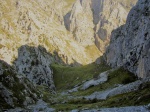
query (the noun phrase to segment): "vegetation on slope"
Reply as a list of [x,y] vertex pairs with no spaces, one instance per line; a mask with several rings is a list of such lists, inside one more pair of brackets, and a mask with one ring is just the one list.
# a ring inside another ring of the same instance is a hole
[[102,72],[107,70],[111,68],[110,67],[104,64],[99,65],[94,63],[91,64],[83,66],[73,67],[60,65],[56,64],[52,64],[52,68],[54,73],[53,72],[54,78],[54,82],[57,90],[64,90],[73,88],[75,85],[79,85],[83,83],[83,82],[91,79],[95,76]]
[[[136,81],[137,79],[134,74],[122,68],[119,68],[109,73],[108,77],[108,81],[100,85],[91,87],[89,89],[82,91],[84,90],[79,90],[79,91],[68,94],[70,96],[59,94],[61,93],[55,94],[57,95],[50,95],[53,97],[49,101],[52,107],[56,109],[56,111],[68,111],[74,109],[93,108],[112,107],[128,106],[135,105],[141,105],[148,104],[150,101],[149,99],[147,99],[149,96],[149,89],[150,85],[149,83],[142,85],[140,89],[137,91],[132,92],[119,95],[116,95],[112,97],[110,97],[106,100],[96,100],[98,99],[90,100],[86,100],[79,96],[84,96],[92,94],[94,92],[99,91],[103,91],[110,88],[113,88],[119,84],[127,84]],[[93,63],[85,66],[74,67],[64,66],[56,64],[53,64],[52,67],[54,71],[54,81],[56,85],[56,87],[58,91],[59,92],[65,91],[71,89],[76,85],[80,85],[85,81],[89,80],[93,78],[96,78],[97,75],[102,72],[110,69],[110,67],[109,67],[103,63],[103,64],[98,65],[98,64]],[[71,99],[68,97],[72,97]],[[44,98],[47,99],[49,98]]]
[[147,83],[143,85],[142,88],[136,91],[128,93],[118,95],[111,97],[106,100],[96,100],[96,99],[89,101],[84,100],[84,99],[71,101],[65,104],[62,104],[52,105],[54,109],[55,107],[57,111],[67,111],[75,109],[82,109],[89,108],[87,109],[94,108],[102,108],[121,107],[129,106],[133,105],[131,106],[148,105],[146,104],[150,103],[150,92],[149,94],[150,88],[150,83]]
[[[79,91],[71,94],[69,95],[73,96],[73,99],[68,99],[68,100],[66,103],[62,103],[62,102],[55,104],[50,105],[54,108],[56,108],[57,111],[69,111],[75,109],[91,108],[116,107],[130,106],[146,105],[149,103],[150,103],[150,98],[149,100],[150,94],[149,95],[150,88],[150,83],[148,82],[140,86],[139,90],[131,92],[118,95],[117,95],[107,98],[107,100],[96,100],[98,99],[90,100],[85,100],[85,99],[81,97],[76,98],[76,96],[83,96],[88,95],[96,91],[102,91],[108,89],[106,88],[111,88],[118,84],[127,84],[131,82],[133,82],[138,79],[133,74],[128,71],[127,71],[122,68],[119,69],[114,71],[109,74],[109,78],[107,82],[98,86],[92,87],[88,89],[83,91]],[[61,100],[61,101],[65,100],[64,101],[68,98],[64,96],[63,97]],[[54,96],[55,98],[59,96]],[[57,101],[58,100],[60,100],[58,97]]]
[[128,71],[123,69],[124,68],[120,68],[114,71],[109,73],[108,77],[108,81],[104,83],[97,86],[95,86],[83,91],[79,91],[74,93],[73,94],[77,96],[89,95],[96,91],[102,91],[107,89],[112,88],[118,84],[127,84],[131,82],[133,82],[137,79],[136,78],[132,73]]
[[139,89],[139,90],[131,92],[118,95],[111,97],[106,100],[97,100],[95,99],[90,101],[90,100],[88,101],[84,99],[81,100],[77,99],[79,100],[70,101],[70,104],[86,104],[88,105],[84,105],[83,108],[85,107],[88,108],[86,107],[90,108],[94,108],[96,104],[99,108],[102,107],[119,107],[130,106],[147,105],[149,102],[150,104],[150,98],[149,100],[150,95],[149,90],[150,92],[150,82],[148,82],[146,83],[141,85]]

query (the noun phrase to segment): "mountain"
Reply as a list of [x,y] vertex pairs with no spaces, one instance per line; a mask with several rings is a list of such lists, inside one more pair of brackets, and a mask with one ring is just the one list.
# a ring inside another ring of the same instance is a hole
[[[45,1],[47,0],[27,1],[23,0],[11,1],[10,0],[4,1],[1,0],[0,14],[1,18],[0,23],[0,30],[1,34],[0,39],[1,39],[0,44],[0,59],[4,60],[10,64],[11,64],[18,55],[17,49],[23,45],[36,46],[40,45],[44,47],[49,52],[58,59],[57,61],[59,62],[59,58],[61,58],[63,64],[71,64],[76,65],[81,64],[85,65],[95,61],[105,50],[105,46],[108,45],[109,39],[110,34],[112,30],[121,25],[125,23],[126,18],[128,11],[131,7],[137,1],[135,0],[129,4],[127,1],[129,0],[119,1],[114,2],[107,0],[106,1],[100,0],[87,0],[89,1],[83,0],[76,0],[78,1],[72,0],[57,0]],[[109,27],[109,31],[105,30]],[[111,21],[117,21],[112,23]]]
[[[48,1],[44,0],[30,1],[23,0],[13,1],[10,0],[6,1],[1,0],[0,15],[1,16],[0,23],[0,30],[1,34],[0,39],[1,39],[0,44],[0,55],[1,53],[0,59],[2,59],[8,62],[9,64],[13,62],[16,57],[17,59],[18,53],[17,49],[23,45],[36,46],[40,45],[44,47],[49,52],[54,55],[54,56],[59,57],[62,59],[62,63],[67,64],[72,64],[76,65],[77,64],[75,63],[86,64],[90,63],[94,61],[99,57],[100,53],[98,49],[97,49],[95,45],[87,47],[85,47],[79,44],[75,41],[72,39],[73,35],[69,32],[66,29],[64,25],[64,20],[63,16],[70,10],[72,2],[70,2],[62,0],[52,0]],[[93,51],[91,54],[91,49],[93,49]]]
[[149,22],[150,14],[150,2],[146,0],[139,0],[137,4],[130,12],[128,16],[126,24],[120,27],[112,32],[110,44],[106,51],[106,57],[107,63],[113,67],[116,67],[123,66],[127,69],[135,74],[139,77],[142,78],[146,78],[150,76],[150,67],[149,69],[150,59],[150,35],[150,20]]
[[150,88],[149,67],[150,47],[149,34],[150,2],[147,0],[121,0],[39,0],[30,1],[26,0],[17,0],[13,1],[9,0],[0,0],[0,82],[0,111],[15,112],[51,112],[68,111],[75,112],[82,111],[84,112],[91,111],[95,112],[100,111],[108,112],[106,111],[128,111],[135,112],[139,111],[144,112],[149,112],[150,108],[150,93],[149,95]]
[[[54,0],[48,1],[44,0],[30,1],[23,0],[11,1],[10,0],[4,1],[1,0],[0,15],[1,19],[0,20],[0,58],[9,64],[14,66],[14,67],[18,73],[23,75],[33,82],[40,85],[43,84],[54,90],[55,86],[53,80],[53,73],[50,67],[51,63],[57,63],[65,65],[76,66],[89,64],[93,62],[102,55],[106,46],[106,42],[108,45],[109,38],[104,41],[99,36],[96,40],[96,30],[100,32],[99,35],[103,35],[103,31],[102,28],[107,24],[113,27],[108,30],[110,34],[111,30],[124,23],[126,18],[127,12],[134,2],[131,4],[126,4],[127,1],[122,2],[117,0],[115,4],[107,0],[107,1],[98,0],[96,1],[88,0],[90,1],[82,0],[70,0],[72,1],[64,0]],[[119,18],[122,21],[114,23],[115,27],[109,22],[105,22],[110,19],[111,22],[114,17],[116,21],[120,21]],[[111,11],[116,10],[115,8],[117,5],[119,13],[114,15]],[[112,16],[105,17],[108,12]],[[95,28],[100,25],[97,23],[102,23],[101,27]],[[109,8],[106,8],[106,3]],[[106,36],[101,37],[106,39]],[[98,42],[100,46],[98,48]],[[67,22],[69,19],[69,23]]]

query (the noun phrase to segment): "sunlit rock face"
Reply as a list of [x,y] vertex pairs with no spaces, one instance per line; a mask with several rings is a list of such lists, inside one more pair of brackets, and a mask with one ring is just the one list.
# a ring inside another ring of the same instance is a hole
[[73,34],[76,41],[84,45],[89,45],[94,44],[94,32],[93,28],[94,30],[93,17],[93,13],[91,9],[91,4],[93,3],[89,0],[88,1],[86,0],[77,0],[73,6],[71,12],[69,20],[70,18],[70,26],[69,24],[70,29],[69,29]]
[[150,1],[146,0],[139,0],[135,7],[133,7],[128,16],[126,24],[117,29],[112,32],[110,45],[107,49],[106,53],[106,57],[107,63],[113,67],[123,66],[129,70],[137,75],[138,77],[145,78],[150,76],[150,52],[150,19]]
[[73,36],[75,40],[83,45],[95,44],[99,50],[103,53],[104,52],[106,47],[109,43],[111,31],[122,25],[126,22],[126,18],[130,8],[135,4],[137,0],[132,0],[134,1],[130,2],[127,0],[119,0],[115,1],[111,0],[77,0],[73,6],[71,12],[68,13],[65,17],[65,23],[66,27],[69,31],[73,33]]
[[[40,45],[44,47],[49,52],[52,54],[56,54],[57,53],[62,62],[66,64],[75,64],[73,63],[86,64],[91,63],[94,61],[101,55],[100,52],[95,45],[91,46],[90,45],[90,49],[88,49],[84,46],[78,43],[74,40],[73,35],[72,33],[67,31],[64,24],[64,16],[70,11],[74,1],[72,0],[71,2],[67,0],[38,0],[34,1],[18,0],[15,1],[9,0],[8,1],[0,0],[1,5],[0,10],[0,59],[7,61],[10,65],[18,56],[18,49],[23,45],[36,46]],[[91,56],[91,54],[91,49],[93,49],[93,51]],[[60,62],[60,60],[57,61]]]
[[97,59],[101,55],[102,55],[105,49],[108,44],[111,31],[117,27],[125,23],[127,13],[131,7],[135,4],[136,0],[131,1],[133,2],[128,2],[128,0],[119,0],[115,1],[109,0],[70,0],[72,1],[66,0],[48,0],[50,1],[42,0],[31,1],[21,0],[12,1],[10,0],[6,1],[0,0],[1,3],[0,12],[0,59],[4,60],[10,64],[18,57],[18,49],[23,45],[37,46],[40,45],[47,49],[46,50],[52,54],[58,54],[58,58],[62,60],[56,60],[60,63],[77,65],[74,63],[83,64],[87,64],[91,63]]

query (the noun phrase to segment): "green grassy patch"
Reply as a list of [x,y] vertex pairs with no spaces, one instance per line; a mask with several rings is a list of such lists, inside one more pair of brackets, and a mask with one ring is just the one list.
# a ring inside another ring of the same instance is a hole
[[53,105],[54,108],[56,108],[56,110],[60,110],[67,111],[75,109],[79,109],[88,108],[88,109],[93,108],[105,108],[118,107],[133,106],[146,105],[150,103],[150,92],[149,94],[150,88],[150,82],[143,84],[139,89],[139,90],[123,94],[118,95],[111,97],[106,100],[98,100],[96,99],[88,101],[82,98],[78,99],[76,99],[72,100],[65,104],[61,104]]
[[93,78],[93,76],[97,75],[102,72],[107,70],[111,68],[110,67],[104,64],[99,65],[94,63],[91,64],[83,66],[74,67],[64,66],[56,64],[52,64],[52,68],[54,73],[53,74],[54,78],[54,82],[56,86],[57,90],[64,90],[73,88],[73,86],[81,84],[82,82]]
[[134,74],[128,71],[123,69],[124,68],[120,68],[114,71],[109,73],[108,77],[108,81],[100,85],[92,87],[86,90],[82,91],[80,91],[73,93],[73,95],[80,96],[89,95],[96,91],[102,91],[107,89],[110,88],[114,87],[114,85],[119,84],[125,84],[135,81],[137,79]]
[[58,105],[53,105],[50,107],[57,109],[55,110],[56,112],[61,111],[66,112],[70,112],[70,110],[82,108],[83,105],[81,104],[56,104]]

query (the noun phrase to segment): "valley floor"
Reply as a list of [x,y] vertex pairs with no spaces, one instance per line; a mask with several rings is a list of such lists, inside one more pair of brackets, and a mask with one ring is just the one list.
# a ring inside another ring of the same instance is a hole
[[[149,100],[150,95],[149,90],[150,92],[150,80],[148,79],[142,80],[138,80],[133,74],[128,71],[121,68],[116,69],[112,69],[104,64],[98,65],[94,63],[86,66],[76,67],[67,67],[60,65],[55,65],[57,64],[52,65],[52,67],[54,71],[54,78],[57,90],[57,93],[52,95],[47,91],[43,92],[44,96],[43,98],[45,102],[49,102],[50,107],[55,109],[55,111],[65,111],[63,112],[69,111],[76,112],[80,111],[87,112],[96,112],[100,109],[102,111],[109,112],[118,111],[116,112],[130,111],[135,112],[139,111],[144,112],[148,112],[148,106],[142,106],[144,105],[148,105],[150,102],[150,98]],[[125,108],[120,108],[120,107],[124,107]],[[85,75],[88,74],[87,76]]]
[[12,112],[21,112],[19,111],[28,112],[83,112],[130,112],[128,111],[135,112],[149,112],[150,110],[150,79],[143,79],[141,80],[136,78],[133,74],[128,71],[123,69],[123,68],[112,69],[108,66],[103,63],[99,65],[94,63],[88,65],[84,66],[72,67],[55,64],[54,63],[51,67],[53,68],[54,76],[54,81],[56,85],[56,93],[51,93],[47,87],[45,86],[37,86],[37,89],[42,96],[42,99],[39,99],[36,104],[32,105],[28,105],[25,109],[21,108],[17,108],[8,110],[5,111]]

